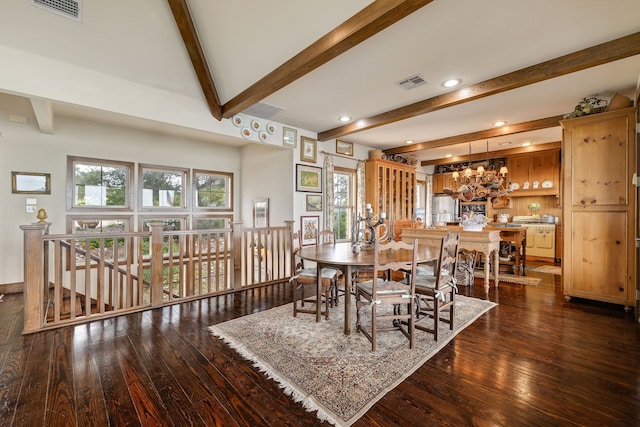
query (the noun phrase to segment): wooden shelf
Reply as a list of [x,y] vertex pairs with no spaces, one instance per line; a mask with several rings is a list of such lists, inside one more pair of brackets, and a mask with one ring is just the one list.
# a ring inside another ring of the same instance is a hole
[[540,188],[538,189],[532,189],[522,190],[524,189],[515,190],[509,194],[509,197],[520,197],[543,196],[559,196],[559,188]]

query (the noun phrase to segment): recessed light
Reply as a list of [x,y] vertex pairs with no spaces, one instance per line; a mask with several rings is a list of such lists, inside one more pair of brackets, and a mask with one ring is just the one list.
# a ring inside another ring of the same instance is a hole
[[454,87],[460,84],[462,80],[458,79],[450,79],[443,82],[442,86],[449,88]]
[[412,144],[416,141],[412,140],[407,140],[406,139],[405,144]]
[[499,127],[504,126],[507,122],[503,120],[500,120],[495,122],[492,124],[496,127]]
[[530,146],[531,144],[531,142],[526,142],[522,143],[522,146]]
[[452,154],[445,154],[447,155],[444,157],[449,158],[453,157]]
[[340,122],[347,122],[351,120],[351,117],[346,115],[342,115],[344,116],[340,116],[339,119]]

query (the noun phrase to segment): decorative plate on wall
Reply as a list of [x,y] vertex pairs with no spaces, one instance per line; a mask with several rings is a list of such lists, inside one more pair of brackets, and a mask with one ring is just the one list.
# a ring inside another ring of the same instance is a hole
[[245,127],[241,129],[241,134],[244,138],[249,139],[251,138],[252,132],[250,128]]
[[240,127],[243,125],[244,121],[243,117],[239,115],[236,115],[232,117],[232,121],[235,126]]
[[551,181],[543,181],[541,185],[542,188],[552,188],[553,186],[553,182]]
[[258,135],[259,136],[259,140],[263,142],[267,142],[269,138],[269,134],[265,131],[260,131]]
[[275,134],[276,130],[276,128],[275,124],[271,123],[269,123],[266,125],[266,129],[268,133],[272,135]]
[[257,120],[252,120],[250,124],[251,124],[251,128],[255,131],[258,131],[261,127],[261,123]]

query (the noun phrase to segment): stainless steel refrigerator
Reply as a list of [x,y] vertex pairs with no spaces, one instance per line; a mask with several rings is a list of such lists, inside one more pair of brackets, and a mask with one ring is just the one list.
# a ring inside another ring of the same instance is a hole
[[447,195],[435,194],[432,198],[432,225],[443,225],[449,222],[456,221],[459,216],[459,200],[456,200]]

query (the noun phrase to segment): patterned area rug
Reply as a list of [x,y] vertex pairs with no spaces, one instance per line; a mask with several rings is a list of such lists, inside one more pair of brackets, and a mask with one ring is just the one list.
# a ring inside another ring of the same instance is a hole
[[[305,408],[310,411],[317,411],[318,418],[340,426],[349,426],[360,417],[387,392],[391,390],[440,350],[461,331],[497,304],[493,302],[457,295],[455,306],[454,331],[449,330],[448,324],[441,323],[438,342],[433,341],[433,335],[422,331],[416,333],[414,350],[409,349],[408,340],[399,332],[382,333],[378,335],[378,351],[371,353],[371,344],[362,334],[354,331],[349,336],[343,335],[344,306],[331,309],[330,320],[316,323],[313,315],[292,316],[292,303],[209,327],[212,334],[220,338],[269,377],[277,381],[283,389],[297,401],[303,402]],[[353,317],[355,326],[355,304],[352,304]]]
[[[521,284],[533,286],[538,286],[542,281],[543,279],[516,275],[506,274],[499,273],[499,281],[517,284]],[[484,279],[484,272],[480,271],[474,271],[474,277]],[[493,279],[493,275],[491,275],[491,279]]]
[[[556,275],[561,275],[561,268],[560,266],[550,265],[543,265],[533,268],[531,268],[530,271]],[[529,270],[529,268],[526,269]]]

